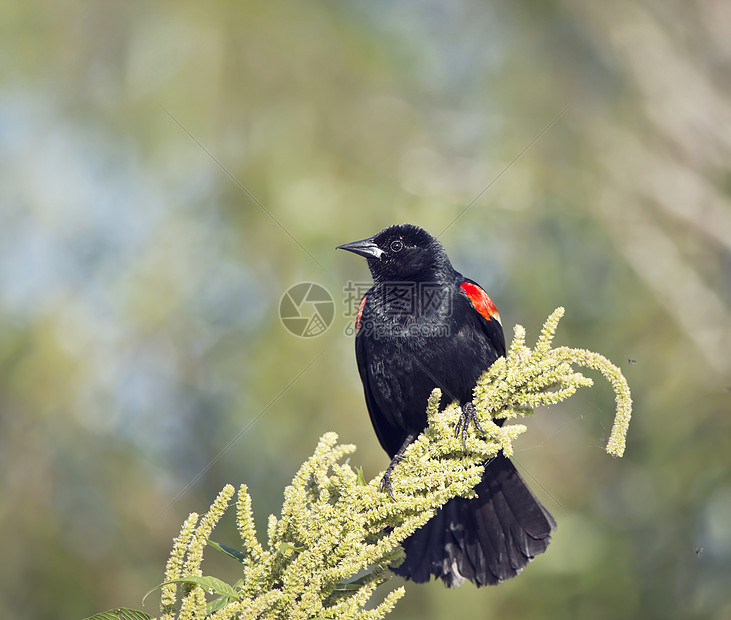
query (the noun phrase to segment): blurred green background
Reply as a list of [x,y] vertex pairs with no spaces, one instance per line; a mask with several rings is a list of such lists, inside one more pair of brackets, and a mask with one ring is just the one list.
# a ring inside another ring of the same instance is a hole
[[[281,504],[282,490],[325,430],[359,446],[353,461],[374,477],[387,463],[369,423],[356,370],[345,283],[369,281],[364,262],[333,247],[406,220],[439,234],[457,269],[483,284],[499,306],[507,334],[520,322],[532,338],[555,306],[567,307],[556,342],[600,351],[624,369],[636,404],[625,458],[613,460],[602,449],[613,415],[613,395],[604,381],[560,406],[536,412],[518,444],[517,461],[560,525],[550,548],[515,580],[488,589],[409,585],[392,618],[731,618],[731,5],[726,0],[619,2],[354,1],[205,3],[175,2],[0,2],[0,373],[0,616],[17,619],[78,618],[119,605],[140,608],[143,594],[160,581],[173,536],[189,512],[204,510],[225,482],[249,484],[260,532]],[[277,313],[285,289],[303,280],[321,283],[336,299],[336,320],[323,336],[301,340],[284,330]],[[210,549],[206,571],[235,581],[236,566]],[[235,530],[228,519],[214,538],[235,544]],[[156,614],[158,596],[152,594],[143,609]]]

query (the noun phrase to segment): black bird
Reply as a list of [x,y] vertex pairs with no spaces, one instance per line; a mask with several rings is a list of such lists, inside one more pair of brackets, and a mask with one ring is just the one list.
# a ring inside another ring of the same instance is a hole
[[[476,283],[456,271],[438,240],[418,226],[403,224],[389,227],[370,238],[338,246],[366,258],[375,284],[362,299],[356,321],[356,357],[369,414],[379,442],[392,459],[381,487],[391,492],[390,474],[411,442],[426,428],[426,402],[434,387],[441,388],[444,402],[458,401],[464,412],[457,428],[477,421],[471,401],[473,388],[480,375],[506,351],[499,313],[487,293]],[[475,488],[477,497],[470,499],[455,497],[439,509],[433,518],[403,543],[407,558],[394,572],[418,583],[428,582],[432,574],[450,586],[458,586],[468,579],[478,586],[497,584],[520,573],[527,563],[546,550],[556,524],[550,513],[533,494],[510,461],[502,453],[488,462],[481,482]]]

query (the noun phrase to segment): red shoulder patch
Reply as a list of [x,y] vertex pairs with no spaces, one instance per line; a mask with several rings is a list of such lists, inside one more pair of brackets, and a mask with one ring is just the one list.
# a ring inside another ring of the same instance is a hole
[[487,293],[479,286],[468,282],[465,282],[460,285],[465,292],[474,308],[488,321],[494,318],[501,324],[499,313],[494,303]]
[[356,318],[355,325],[356,332],[360,327],[361,320],[365,305],[366,301],[367,295],[364,295],[360,302]]

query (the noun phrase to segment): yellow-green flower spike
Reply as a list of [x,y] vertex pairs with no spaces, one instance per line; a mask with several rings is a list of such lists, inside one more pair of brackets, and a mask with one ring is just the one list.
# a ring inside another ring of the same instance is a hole
[[391,577],[387,567],[397,565],[403,556],[400,543],[431,518],[438,507],[457,495],[469,498],[483,474],[485,462],[502,450],[507,457],[513,455],[513,440],[528,429],[522,424],[499,424],[495,421],[529,415],[538,406],[555,404],[571,396],[578,388],[592,385],[592,380],[572,368],[576,366],[598,370],[609,380],[615,392],[617,408],[607,451],[616,456],[622,456],[631,412],[631,395],[620,370],[599,354],[566,347],[550,348],[564,308],[559,308],[548,317],[533,350],[525,344],[525,329],[517,324],[507,356],[496,361],[478,380],[472,398],[485,436],[470,427],[465,438],[455,436],[455,425],[462,412],[455,402],[440,410],[441,391],[435,389],[425,404],[429,427],[411,444],[391,476],[395,499],[380,490],[381,473],[367,483],[343,459],[356,450],[352,445],[339,445],[336,433],[326,433],[285,490],[281,516],[269,516],[266,545],[259,544],[246,485],[240,486],[236,507],[237,525],[244,553],[242,577],[234,588],[218,582],[214,596],[200,586],[203,549],[235,490],[228,484],[201,519],[193,513],[183,525],[166,567],[165,580],[192,578],[183,588],[183,598],[176,612],[177,584],[163,585],[161,604],[162,618],[182,620],[207,617],[206,597],[224,596],[223,605],[209,616],[214,620],[241,618],[305,619],[316,617],[338,619],[381,620],[404,594],[403,586],[391,592],[379,606],[366,609],[374,589]]

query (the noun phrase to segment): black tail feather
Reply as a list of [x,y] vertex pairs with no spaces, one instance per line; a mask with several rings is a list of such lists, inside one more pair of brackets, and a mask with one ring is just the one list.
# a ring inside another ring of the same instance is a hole
[[446,503],[427,524],[418,530],[403,543],[407,558],[394,572],[408,579],[421,583],[428,581],[432,575],[443,580],[449,586],[459,586],[467,579],[479,586],[499,583],[520,573],[527,563],[547,549],[551,533],[556,527],[555,520],[535,496],[508,459],[501,455],[487,464],[482,481],[474,488],[478,497],[471,499],[455,498]]

